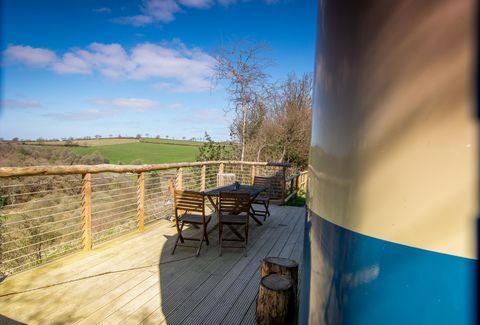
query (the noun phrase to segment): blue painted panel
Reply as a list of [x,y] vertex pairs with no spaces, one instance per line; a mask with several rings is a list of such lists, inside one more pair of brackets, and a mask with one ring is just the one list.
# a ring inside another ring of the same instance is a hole
[[[367,236],[345,229],[317,216],[310,212],[310,225],[308,221],[312,252],[306,249],[304,259],[311,267],[309,291],[314,295],[320,295],[317,299],[310,299],[310,314],[317,314],[309,321],[330,324],[473,324],[475,319],[475,281],[476,261],[468,259],[424,250],[390,242]],[[311,305],[313,300],[323,302],[318,306]],[[312,253],[318,247],[320,252]],[[303,313],[309,309],[304,306]],[[321,259],[316,261],[312,256]]]

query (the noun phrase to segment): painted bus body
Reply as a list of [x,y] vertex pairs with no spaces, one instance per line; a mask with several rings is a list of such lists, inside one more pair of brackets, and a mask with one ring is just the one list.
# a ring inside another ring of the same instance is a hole
[[312,137],[309,170],[307,231],[304,256],[305,269],[300,322],[312,324],[470,324],[475,322],[475,278],[476,274],[475,225],[477,206],[478,131],[474,111],[474,88],[475,0],[397,1],[373,0],[326,0],[319,2],[315,71]]

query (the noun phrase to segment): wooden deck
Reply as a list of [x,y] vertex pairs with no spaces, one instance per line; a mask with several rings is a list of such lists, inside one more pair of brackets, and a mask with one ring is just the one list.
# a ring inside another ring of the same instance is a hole
[[11,277],[0,284],[0,323],[17,322],[33,324],[60,323],[72,323],[91,324],[95,323],[116,324],[160,323],[173,324],[254,324],[255,300],[260,279],[259,270],[260,260],[266,256],[284,256],[301,262],[305,208],[272,206],[272,215],[262,227],[250,222],[248,257],[244,257],[242,249],[224,249],[222,257],[218,256],[218,231],[213,231],[209,236],[211,241],[210,246],[204,246],[199,257],[193,257],[194,249],[179,247],[174,255],[170,254],[174,243],[175,229],[166,221],[147,227],[144,233],[125,236],[95,248],[91,253],[80,252],[44,266]]

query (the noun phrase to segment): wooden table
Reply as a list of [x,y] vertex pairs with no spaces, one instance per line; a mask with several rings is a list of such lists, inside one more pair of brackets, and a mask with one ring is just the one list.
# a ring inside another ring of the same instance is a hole
[[[251,204],[255,200],[258,195],[266,190],[266,187],[261,187],[249,185],[240,185],[238,189],[236,189],[235,184],[230,184],[232,185],[221,186],[214,188],[208,190],[204,192],[208,199],[215,209],[218,216],[218,206],[216,200],[220,195],[221,192],[233,192],[246,193],[250,194]],[[261,221],[257,219],[253,213],[249,213],[249,215],[257,224],[262,225]]]

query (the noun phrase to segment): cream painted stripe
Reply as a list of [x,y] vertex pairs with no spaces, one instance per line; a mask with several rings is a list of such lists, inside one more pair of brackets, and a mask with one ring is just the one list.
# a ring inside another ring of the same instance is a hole
[[[444,211],[442,219],[439,219],[440,213],[420,218],[402,218],[401,214],[384,215],[384,220],[379,220],[375,218],[369,218],[368,211],[360,211],[360,204],[355,201],[355,196],[361,197],[361,193],[355,192],[354,182],[330,176],[317,172],[310,165],[309,174],[308,204],[311,211],[317,215],[337,225],[361,234],[396,243],[440,253],[476,259],[475,246],[475,240],[474,213],[466,213],[464,209],[461,214],[454,213],[458,206],[458,201],[464,201],[469,195],[468,190],[461,191],[449,202],[438,202],[438,208]],[[406,214],[411,213],[416,214],[415,209],[405,210]],[[378,213],[371,213],[372,216],[379,218]],[[402,207],[392,206],[391,209],[402,209]]]

